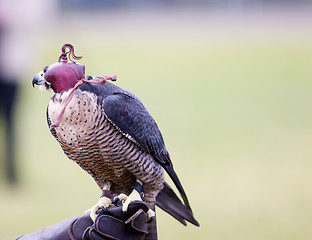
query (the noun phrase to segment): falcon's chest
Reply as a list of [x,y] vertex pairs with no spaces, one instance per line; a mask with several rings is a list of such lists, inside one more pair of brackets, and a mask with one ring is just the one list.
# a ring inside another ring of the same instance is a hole
[[[127,134],[123,133],[119,127],[112,122],[106,115],[103,108],[105,104],[105,97],[103,105],[100,97],[90,92],[77,89],[74,94],[70,102],[67,106],[59,126],[53,129],[53,133],[57,139],[67,157],[75,162],[86,171],[94,177],[100,186],[103,179],[109,180],[120,186],[131,187],[137,178],[152,188],[157,184],[157,188],[161,189],[163,181],[163,172],[161,167],[153,158],[153,156],[146,152]],[[58,94],[52,95],[48,108],[48,118],[52,123],[56,122],[60,113],[64,108],[68,93]]]
[[[77,89],[74,94],[73,97],[67,106],[61,121],[59,127],[55,128],[56,136],[59,142],[68,145],[77,146],[89,136],[91,131],[95,128],[96,123],[102,115],[104,115],[103,111],[101,110],[101,106],[98,102],[98,98],[95,94]],[[70,92],[66,92],[64,93],[55,93],[51,98],[48,108],[48,114],[49,118],[52,123],[56,122],[57,119],[60,113],[63,109],[67,98]]]
[[[135,179],[127,168],[131,169],[138,168],[135,161],[128,161],[128,156],[138,156],[140,152],[138,147],[121,133],[108,119],[103,111],[103,107],[98,98],[95,94],[77,89],[70,103],[67,106],[61,121],[58,127],[54,128],[54,134],[67,157],[75,162],[100,182],[100,179],[108,179],[122,186],[132,185]],[[68,93],[54,94],[51,98],[48,108],[48,117],[52,123],[56,121],[60,113],[63,109]]]

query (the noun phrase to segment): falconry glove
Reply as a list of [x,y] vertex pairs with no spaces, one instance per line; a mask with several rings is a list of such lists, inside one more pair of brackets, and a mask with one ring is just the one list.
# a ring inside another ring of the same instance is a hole
[[147,233],[147,215],[148,207],[144,202],[141,201],[137,202],[131,202],[127,212],[123,212],[121,204],[117,206],[111,205],[108,209],[103,208],[98,210],[95,222],[93,222],[88,213],[80,217],[74,217],[48,227],[44,228],[39,231],[21,236],[15,240],[81,240],[79,239],[88,240],[123,240],[121,239],[130,240],[136,240],[143,239]]

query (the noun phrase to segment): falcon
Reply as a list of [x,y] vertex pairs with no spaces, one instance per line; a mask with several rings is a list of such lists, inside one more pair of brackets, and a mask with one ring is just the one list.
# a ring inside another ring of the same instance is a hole
[[[94,220],[96,216],[96,211],[101,207],[107,208],[118,201],[123,202],[122,209],[126,212],[130,201],[145,201],[150,209],[148,213],[150,220],[146,239],[157,239],[155,215],[155,204],[183,224],[187,221],[199,227],[199,224],[194,217],[186,194],[172,164],[170,156],[165,146],[162,135],[155,121],[138,98],[133,94],[117,86],[110,81],[116,81],[116,76],[93,77],[89,76],[85,77],[85,66],[74,61],[81,59],[74,54],[74,47],[70,44],[63,44],[62,53],[58,62],[46,67],[33,78],[32,85],[40,85],[45,89],[52,89],[53,93],[47,108],[47,121],[52,135],[56,138],[67,157],[75,162],[83,169],[92,176],[102,191],[102,195],[96,205],[91,208],[90,217]],[[168,174],[182,197],[183,203],[165,180],[163,169]]]

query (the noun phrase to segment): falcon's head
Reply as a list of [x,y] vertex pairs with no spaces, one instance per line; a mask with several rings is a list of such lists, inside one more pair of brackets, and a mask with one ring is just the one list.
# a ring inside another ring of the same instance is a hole
[[[32,81],[32,85],[43,85],[47,89],[52,88],[54,92],[59,93],[67,91],[75,86],[78,81],[85,78],[85,66],[77,63],[73,61],[68,62],[67,55],[70,60],[71,58],[78,59],[82,58],[74,55],[74,47],[70,44],[64,44],[62,48],[62,53],[59,58],[59,62],[46,67],[40,72],[36,74]],[[70,48],[68,52],[65,52],[66,48]]]

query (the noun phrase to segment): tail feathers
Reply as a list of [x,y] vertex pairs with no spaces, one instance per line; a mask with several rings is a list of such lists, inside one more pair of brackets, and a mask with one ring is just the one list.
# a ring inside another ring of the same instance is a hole
[[[172,165],[171,166],[165,167],[165,169],[177,188],[183,200],[184,204],[190,211],[192,214],[192,210],[191,208],[185,192],[180,181],[173,168]],[[167,185],[173,193],[175,195],[172,189]]]
[[188,207],[184,206],[180,199],[177,196],[171,188],[166,182],[163,189],[159,192],[159,193],[156,198],[156,205],[166,212],[168,213],[184,225],[187,225],[186,221],[187,221],[195,225],[195,226],[199,226],[199,224]]

